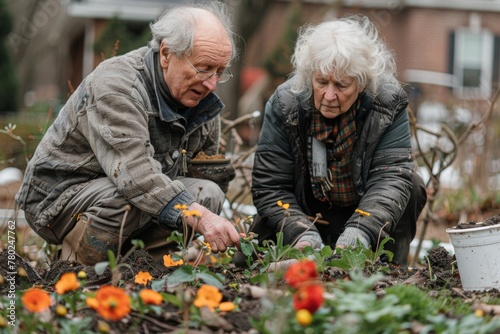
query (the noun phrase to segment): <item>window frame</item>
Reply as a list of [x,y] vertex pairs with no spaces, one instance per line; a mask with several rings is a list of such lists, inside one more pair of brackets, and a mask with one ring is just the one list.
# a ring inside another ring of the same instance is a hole
[[[457,28],[454,33],[453,50],[453,73],[455,77],[454,93],[463,98],[478,98],[487,99],[491,96],[493,76],[495,37],[490,30],[483,29]],[[482,49],[480,65],[479,87],[468,87],[463,85],[464,77],[464,71],[467,67],[464,55],[466,47],[467,49],[465,38],[472,35],[481,36],[482,38],[481,43]]]

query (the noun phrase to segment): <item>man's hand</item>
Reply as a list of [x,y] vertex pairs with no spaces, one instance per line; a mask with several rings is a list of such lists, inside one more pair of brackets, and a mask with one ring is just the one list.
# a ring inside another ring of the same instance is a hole
[[191,216],[186,218],[187,224],[196,232],[202,234],[205,240],[210,246],[213,252],[224,252],[229,246],[236,246],[239,250],[240,246],[240,236],[233,224],[226,219],[216,214],[199,204],[196,202],[190,205],[189,210],[196,210],[201,213],[201,218]]

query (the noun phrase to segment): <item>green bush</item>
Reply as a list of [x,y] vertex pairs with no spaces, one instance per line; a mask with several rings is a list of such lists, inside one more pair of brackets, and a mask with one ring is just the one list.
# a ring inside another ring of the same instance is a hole
[[147,45],[147,43],[152,37],[148,26],[134,30],[131,26],[127,25],[124,21],[116,17],[108,21],[104,30],[94,45],[94,51],[99,54],[101,54],[105,59],[117,55],[121,55],[133,50]]

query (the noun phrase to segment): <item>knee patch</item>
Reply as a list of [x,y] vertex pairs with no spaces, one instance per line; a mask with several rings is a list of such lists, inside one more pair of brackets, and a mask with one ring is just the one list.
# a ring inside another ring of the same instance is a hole
[[119,236],[113,233],[97,228],[91,224],[87,223],[76,250],[76,259],[83,264],[88,265],[93,265],[96,263],[108,260],[107,250],[111,250],[116,254],[118,247],[118,242]]

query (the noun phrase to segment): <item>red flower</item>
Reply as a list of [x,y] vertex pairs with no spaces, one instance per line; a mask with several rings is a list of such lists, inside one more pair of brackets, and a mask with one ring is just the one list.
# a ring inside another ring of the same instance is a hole
[[316,262],[306,259],[295,263],[290,266],[284,276],[284,278],[288,285],[293,288],[297,288],[299,286],[303,283],[308,281],[315,280],[318,276],[315,263]]
[[324,289],[322,285],[314,284],[306,285],[301,287],[297,290],[293,296],[293,306],[296,311],[303,309],[308,310],[312,314],[320,307],[323,305],[324,299],[323,292],[324,294]]

